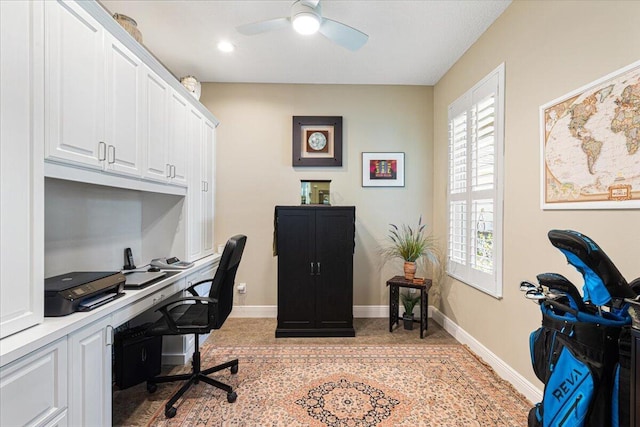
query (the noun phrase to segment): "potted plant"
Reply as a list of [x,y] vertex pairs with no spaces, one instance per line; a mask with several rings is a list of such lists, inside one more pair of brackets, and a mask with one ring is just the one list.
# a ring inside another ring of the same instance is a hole
[[406,279],[411,280],[415,277],[416,267],[416,261],[426,258],[430,262],[434,264],[438,263],[437,252],[437,243],[435,238],[429,234],[425,234],[426,224],[422,224],[420,215],[417,227],[413,228],[403,223],[400,227],[390,223],[389,235],[390,243],[384,250],[384,255],[388,258],[400,258],[404,260],[404,275]]
[[410,292],[401,292],[401,298],[405,311],[403,314],[403,319],[404,329],[408,330],[412,330],[413,328],[414,317],[413,312],[415,305],[419,302],[421,298],[419,294],[414,297]]

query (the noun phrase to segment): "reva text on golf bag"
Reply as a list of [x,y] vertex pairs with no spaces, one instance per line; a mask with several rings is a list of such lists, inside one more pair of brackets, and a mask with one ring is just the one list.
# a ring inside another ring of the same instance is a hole
[[550,241],[583,276],[584,282],[581,294],[575,285],[562,275],[554,273],[544,273],[537,276],[538,285],[523,281],[520,286],[527,298],[538,301],[542,315],[542,326],[530,334],[531,359],[535,375],[545,384],[542,401],[530,410],[528,422],[529,427],[629,427],[630,397],[630,333],[631,317],[629,313],[630,304],[640,298],[640,279],[628,283],[601,248],[587,236],[572,230],[551,230],[548,234]]

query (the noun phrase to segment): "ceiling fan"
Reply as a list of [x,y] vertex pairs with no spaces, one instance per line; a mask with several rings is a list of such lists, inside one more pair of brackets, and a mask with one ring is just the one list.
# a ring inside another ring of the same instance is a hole
[[237,31],[245,35],[253,35],[265,32],[284,28],[290,25],[300,34],[313,34],[318,31],[324,36],[335,43],[350,50],[355,51],[361,48],[368,40],[368,35],[358,30],[347,25],[331,19],[323,17],[321,9],[320,0],[296,0],[291,7],[291,13],[289,17],[276,18],[243,25],[236,27]]

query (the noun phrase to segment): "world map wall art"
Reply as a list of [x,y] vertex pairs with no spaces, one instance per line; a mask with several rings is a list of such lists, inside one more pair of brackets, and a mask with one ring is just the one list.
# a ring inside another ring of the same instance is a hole
[[542,178],[542,209],[640,209],[640,60],[540,107]]

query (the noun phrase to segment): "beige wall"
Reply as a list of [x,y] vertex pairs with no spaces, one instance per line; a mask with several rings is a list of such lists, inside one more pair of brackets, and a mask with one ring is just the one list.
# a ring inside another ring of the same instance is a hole
[[[540,183],[539,106],[640,59],[640,24],[640,1],[605,1],[514,1],[506,11],[438,83],[434,90],[434,129],[435,183],[444,183],[447,175],[447,106],[503,61],[506,68],[505,184],[504,259],[504,298],[497,300],[458,282],[450,283],[443,288],[441,309],[445,314],[520,373],[539,386],[529,363],[528,334],[540,324],[540,314],[537,306],[525,300],[517,288],[521,279],[535,279],[536,274],[548,271],[564,274],[581,287],[581,278],[548,241],[545,233],[552,228],[569,228],[581,231],[592,238],[604,249],[628,280],[639,276],[640,216],[639,210],[542,211],[539,206]],[[434,187],[434,223],[437,232],[444,233],[446,228],[446,197],[444,184]]]
[[[277,301],[277,259],[272,256],[273,213],[275,205],[300,205],[300,179],[315,180],[330,179],[332,205],[356,205],[356,250],[354,264],[354,305],[380,305],[388,303],[385,279],[402,271],[390,265],[380,270],[379,243],[383,242],[390,222],[416,222],[421,213],[431,225],[433,190],[433,87],[389,86],[229,84],[205,83],[203,87],[201,101],[221,122],[217,134],[215,239],[217,244],[235,233],[247,233],[248,241],[237,281],[247,283],[247,293],[236,300],[236,305],[275,305]],[[343,166],[323,168],[292,167],[292,119],[293,115],[312,116],[343,116]],[[406,184],[404,188],[362,188],[361,183],[361,156],[361,152],[406,152]]]

